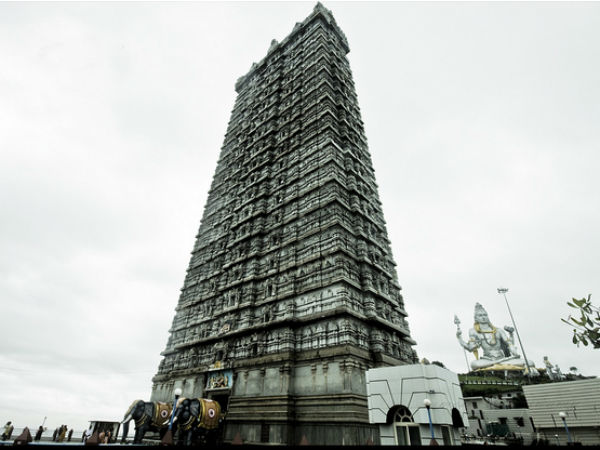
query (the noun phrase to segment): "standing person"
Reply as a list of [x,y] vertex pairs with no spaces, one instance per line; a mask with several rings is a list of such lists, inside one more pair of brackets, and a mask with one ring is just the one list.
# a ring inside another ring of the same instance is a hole
[[37,431],[34,440],[36,441],[40,441],[42,435],[44,431],[43,426],[40,425],[40,426]]
[[58,440],[58,442],[63,442],[65,438],[67,429],[67,427],[66,425],[62,425],[60,428]]
[[56,441],[58,434],[59,429],[57,428],[56,428],[53,433],[52,440],[53,442]]
[[10,439],[11,436],[14,429],[14,426],[13,426],[11,421],[8,421],[5,426],[4,430],[2,434],[2,440],[6,440]]
[[68,442],[70,442],[72,438],[73,432],[74,430],[71,428],[68,433],[68,437],[67,438]]
[[84,431],[83,441],[84,443],[92,436],[93,432],[92,427],[90,426],[91,427]]

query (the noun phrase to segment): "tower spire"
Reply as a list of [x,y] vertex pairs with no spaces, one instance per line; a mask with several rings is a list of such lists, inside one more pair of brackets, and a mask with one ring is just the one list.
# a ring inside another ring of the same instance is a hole
[[370,367],[416,362],[396,272],[350,69],[347,40],[330,12],[318,2],[311,14],[280,42],[273,41],[266,56],[236,82],[237,96],[165,350],[153,387],[154,400],[169,400],[174,387],[182,387],[184,396],[212,397],[227,411],[224,440],[229,443],[239,433],[244,442],[298,444],[302,434],[312,444],[364,444],[376,428],[369,424],[363,372]]

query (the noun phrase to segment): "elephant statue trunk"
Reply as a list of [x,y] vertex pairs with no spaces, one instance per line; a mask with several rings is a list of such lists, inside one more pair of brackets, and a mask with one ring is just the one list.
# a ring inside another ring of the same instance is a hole
[[121,422],[122,425],[123,423],[123,429],[121,441],[123,443],[125,443],[129,429],[129,423],[132,419],[134,410],[139,402],[144,402],[141,400],[136,400],[130,406],[125,414],[124,418]]
[[123,426],[121,442],[122,444],[126,443],[126,440],[129,429],[129,421],[132,418],[129,418],[129,420],[123,422],[122,421]]
[[133,419],[135,422],[135,431],[134,444],[138,444],[142,443],[145,433],[149,431],[156,431],[162,437],[166,431],[168,424],[168,419],[171,415],[172,405],[168,403],[158,402],[145,402],[142,400],[135,400],[126,413],[122,422],[123,426],[123,433],[121,442],[125,443],[129,428],[129,422]]

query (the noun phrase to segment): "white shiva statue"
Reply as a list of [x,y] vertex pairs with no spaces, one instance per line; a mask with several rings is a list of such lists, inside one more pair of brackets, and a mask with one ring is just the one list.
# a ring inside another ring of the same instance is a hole
[[[487,313],[481,304],[476,303],[474,314],[474,327],[469,330],[469,339],[466,343],[462,338],[462,332],[458,326],[456,335],[461,346],[467,350],[473,353],[476,359],[470,363],[472,370],[488,369],[489,370],[526,370],[527,365],[524,360],[518,352],[514,344],[514,328],[506,326],[502,330],[491,324]],[[532,361],[528,361],[532,374],[538,373]],[[481,347],[483,354],[478,354]],[[457,318],[454,323],[460,323]]]

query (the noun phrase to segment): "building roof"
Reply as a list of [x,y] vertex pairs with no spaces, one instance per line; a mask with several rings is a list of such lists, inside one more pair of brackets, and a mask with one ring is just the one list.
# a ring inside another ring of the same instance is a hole
[[566,421],[569,427],[600,426],[600,379],[589,379],[585,380],[552,383],[537,385],[524,385],[523,390],[533,419],[537,427],[546,428],[555,428],[564,426],[558,412],[564,412],[566,416]]

